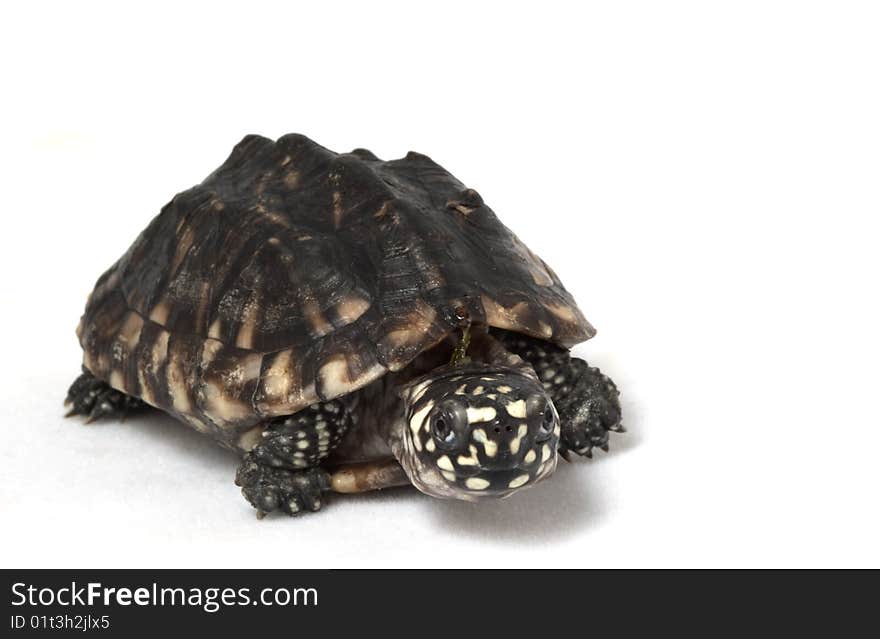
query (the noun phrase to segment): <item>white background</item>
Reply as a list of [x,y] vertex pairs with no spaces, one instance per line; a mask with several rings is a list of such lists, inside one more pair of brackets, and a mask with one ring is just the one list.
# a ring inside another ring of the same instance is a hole
[[[880,566],[878,498],[878,214],[880,210],[880,19],[872,2],[439,3],[407,3],[147,4],[140,10],[82,2],[5,4],[0,17],[0,174],[2,178],[0,423],[0,566],[502,566]],[[153,416],[87,426],[63,417],[62,399],[81,362],[74,329],[93,283],[173,194],[205,178],[246,132],[275,136],[298,131],[337,151],[366,147],[387,160],[415,149],[428,154],[482,194],[499,216],[555,268],[599,333],[575,350],[619,383],[629,434],[614,437],[612,453],[562,467],[552,479],[507,501],[474,505],[442,502],[408,490],[333,500],[317,516],[257,521],[232,482],[236,459],[167,417]]]

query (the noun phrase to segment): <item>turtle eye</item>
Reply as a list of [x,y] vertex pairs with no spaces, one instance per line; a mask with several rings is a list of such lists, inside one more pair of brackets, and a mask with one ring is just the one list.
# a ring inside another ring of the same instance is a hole
[[555,411],[551,403],[548,402],[545,406],[541,417],[540,434],[544,437],[549,437],[552,433],[555,427],[556,419]]
[[458,419],[454,408],[450,406],[446,406],[440,408],[434,412],[431,418],[431,431],[436,440],[442,444],[447,445],[453,445],[456,441],[458,429],[457,428]]
[[433,430],[436,437],[445,442],[452,439],[452,429],[447,417],[441,414],[435,417],[433,423]]

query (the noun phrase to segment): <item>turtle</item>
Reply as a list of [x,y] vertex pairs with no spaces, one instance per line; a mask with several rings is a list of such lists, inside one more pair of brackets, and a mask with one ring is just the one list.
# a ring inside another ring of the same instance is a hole
[[234,481],[260,517],[275,511],[292,515],[319,510],[327,493],[351,493],[409,484],[431,497],[471,501],[507,497],[552,475],[559,457],[590,456],[595,446],[607,451],[610,431],[623,431],[618,389],[600,370],[571,355],[570,348],[596,334],[554,271],[498,219],[476,190],[467,187],[427,156],[414,152],[386,162],[364,148],[338,154],[299,134],[288,134],[275,140],[250,134],[235,146],[227,160],[201,183],[174,196],[94,286],[76,331],[83,352],[82,373],[68,390],[69,413],[91,421],[153,408],[167,413],[241,456]]

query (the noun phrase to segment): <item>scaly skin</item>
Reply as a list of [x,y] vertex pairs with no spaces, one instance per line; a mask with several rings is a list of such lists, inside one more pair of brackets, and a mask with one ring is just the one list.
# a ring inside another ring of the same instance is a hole
[[86,417],[86,424],[105,417],[114,417],[123,418],[128,415],[144,409],[147,405],[139,399],[125,394],[111,387],[105,382],[94,377],[90,372],[83,368],[83,372],[73,383],[69,389],[65,404],[71,407],[67,416],[82,415]]
[[262,518],[266,513],[278,511],[291,515],[297,515],[307,511],[317,511],[322,507],[321,495],[330,489],[330,480],[328,472],[320,467],[316,467],[294,471],[262,464],[256,461],[252,453],[246,453],[237,471],[235,483],[242,488],[242,493],[249,503],[257,509],[257,517]]
[[[609,431],[621,431],[618,392],[613,382],[599,371],[552,343],[494,329],[491,337],[481,337],[464,362],[446,365],[429,364],[425,376],[404,384],[403,398],[393,402],[384,401],[400,390],[383,381],[350,396],[313,405],[297,413],[267,421],[257,444],[244,454],[236,475],[236,483],[259,517],[274,511],[295,515],[320,509],[323,495],[332,489],[332,478],[324,464],[354,426],[358,415],[378,424],[395,425],[391,431],[372,433],[387,443],[389,454],[380,473],[372,472],[370,490],[409,481],[424,493],[437,497],[474,500],[486,497],[501,497],[546,478],[556,467],[556,449],[564,457],[570,452],[590,457],[593,447],[608,449]],[[68,394],[72,414],[83,414],[90,420],[110,415],[119,417],[145,406],[141,400],[123,394],[86,372],[73,383]],[[367,448],[367,439],[357,437],[354,441],[357,448]],[[390,457],[392,452],[401,466],[396,467]]]
[[322,506],[321,495],[330,488],[329,474],[320,465],[338,445],[353,423],[350,404],[339,400],[332,400],[315,404],[297,414],[272,420],[264,431],[260,443],[244,455],[237,472],[235,483],[241,487],[243,496],[257,509],[257,516],[261,518],[268,512],[280,511],[293,516],[307,511],[317,511]]
[[621,422],[621,409],[618,390],[615,384],[597,368],[591,367],[583,360],[571,356],[570,351],[545,341],[506,331],[498,330],[492,333],[507,348],[531,364],[552,399],[559,414],[562,427],[560,442],[560,452],[566,459],[569,452],[591,457],[593,447],[608,451],[609,432],[624,432]]

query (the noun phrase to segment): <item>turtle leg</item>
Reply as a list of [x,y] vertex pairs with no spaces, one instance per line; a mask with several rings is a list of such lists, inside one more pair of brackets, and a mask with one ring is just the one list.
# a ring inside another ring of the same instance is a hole
[[105,382],[96,378],[87,369],[83,368],[83,372],[73,383],[70,387],[64,404],[71,407],[66,416],[81,415],[86,416],[86,424],[104,417],[123,417],[147,407],[145,403],[139,399],[121,392],[111,387]]
[[330,474],[330,488],[333,492],[344,493],[359,493],[380,490],[387,488],[410,485],[411,483],[405,472],[396,459],[366,462],[346,465],[336,469]]
[[260,443],[244,455],[237,471],[235,483],[241,487],[243,496],[257,511],[257,516],[261,518],[268,512],[279,511],[292,515],[319,510],[322,504],[321,496],[331,488],[330,475],[321,465],[341,440],[353,423],[352,411],[343,400],[330,400],[310,407],[294,415],[275,419],[267,423]]
[[571,451],[591,458],[594,446],[608,451],[609,431],[622,432],[619,392],[614,382],[597,368],[591,367],[584,360],[572,357],[569,351],[549,342],[506,331],[498,331],[495,335],[507,348],[531,364],[557,409],[561,423],[560,452],[564,457]]

